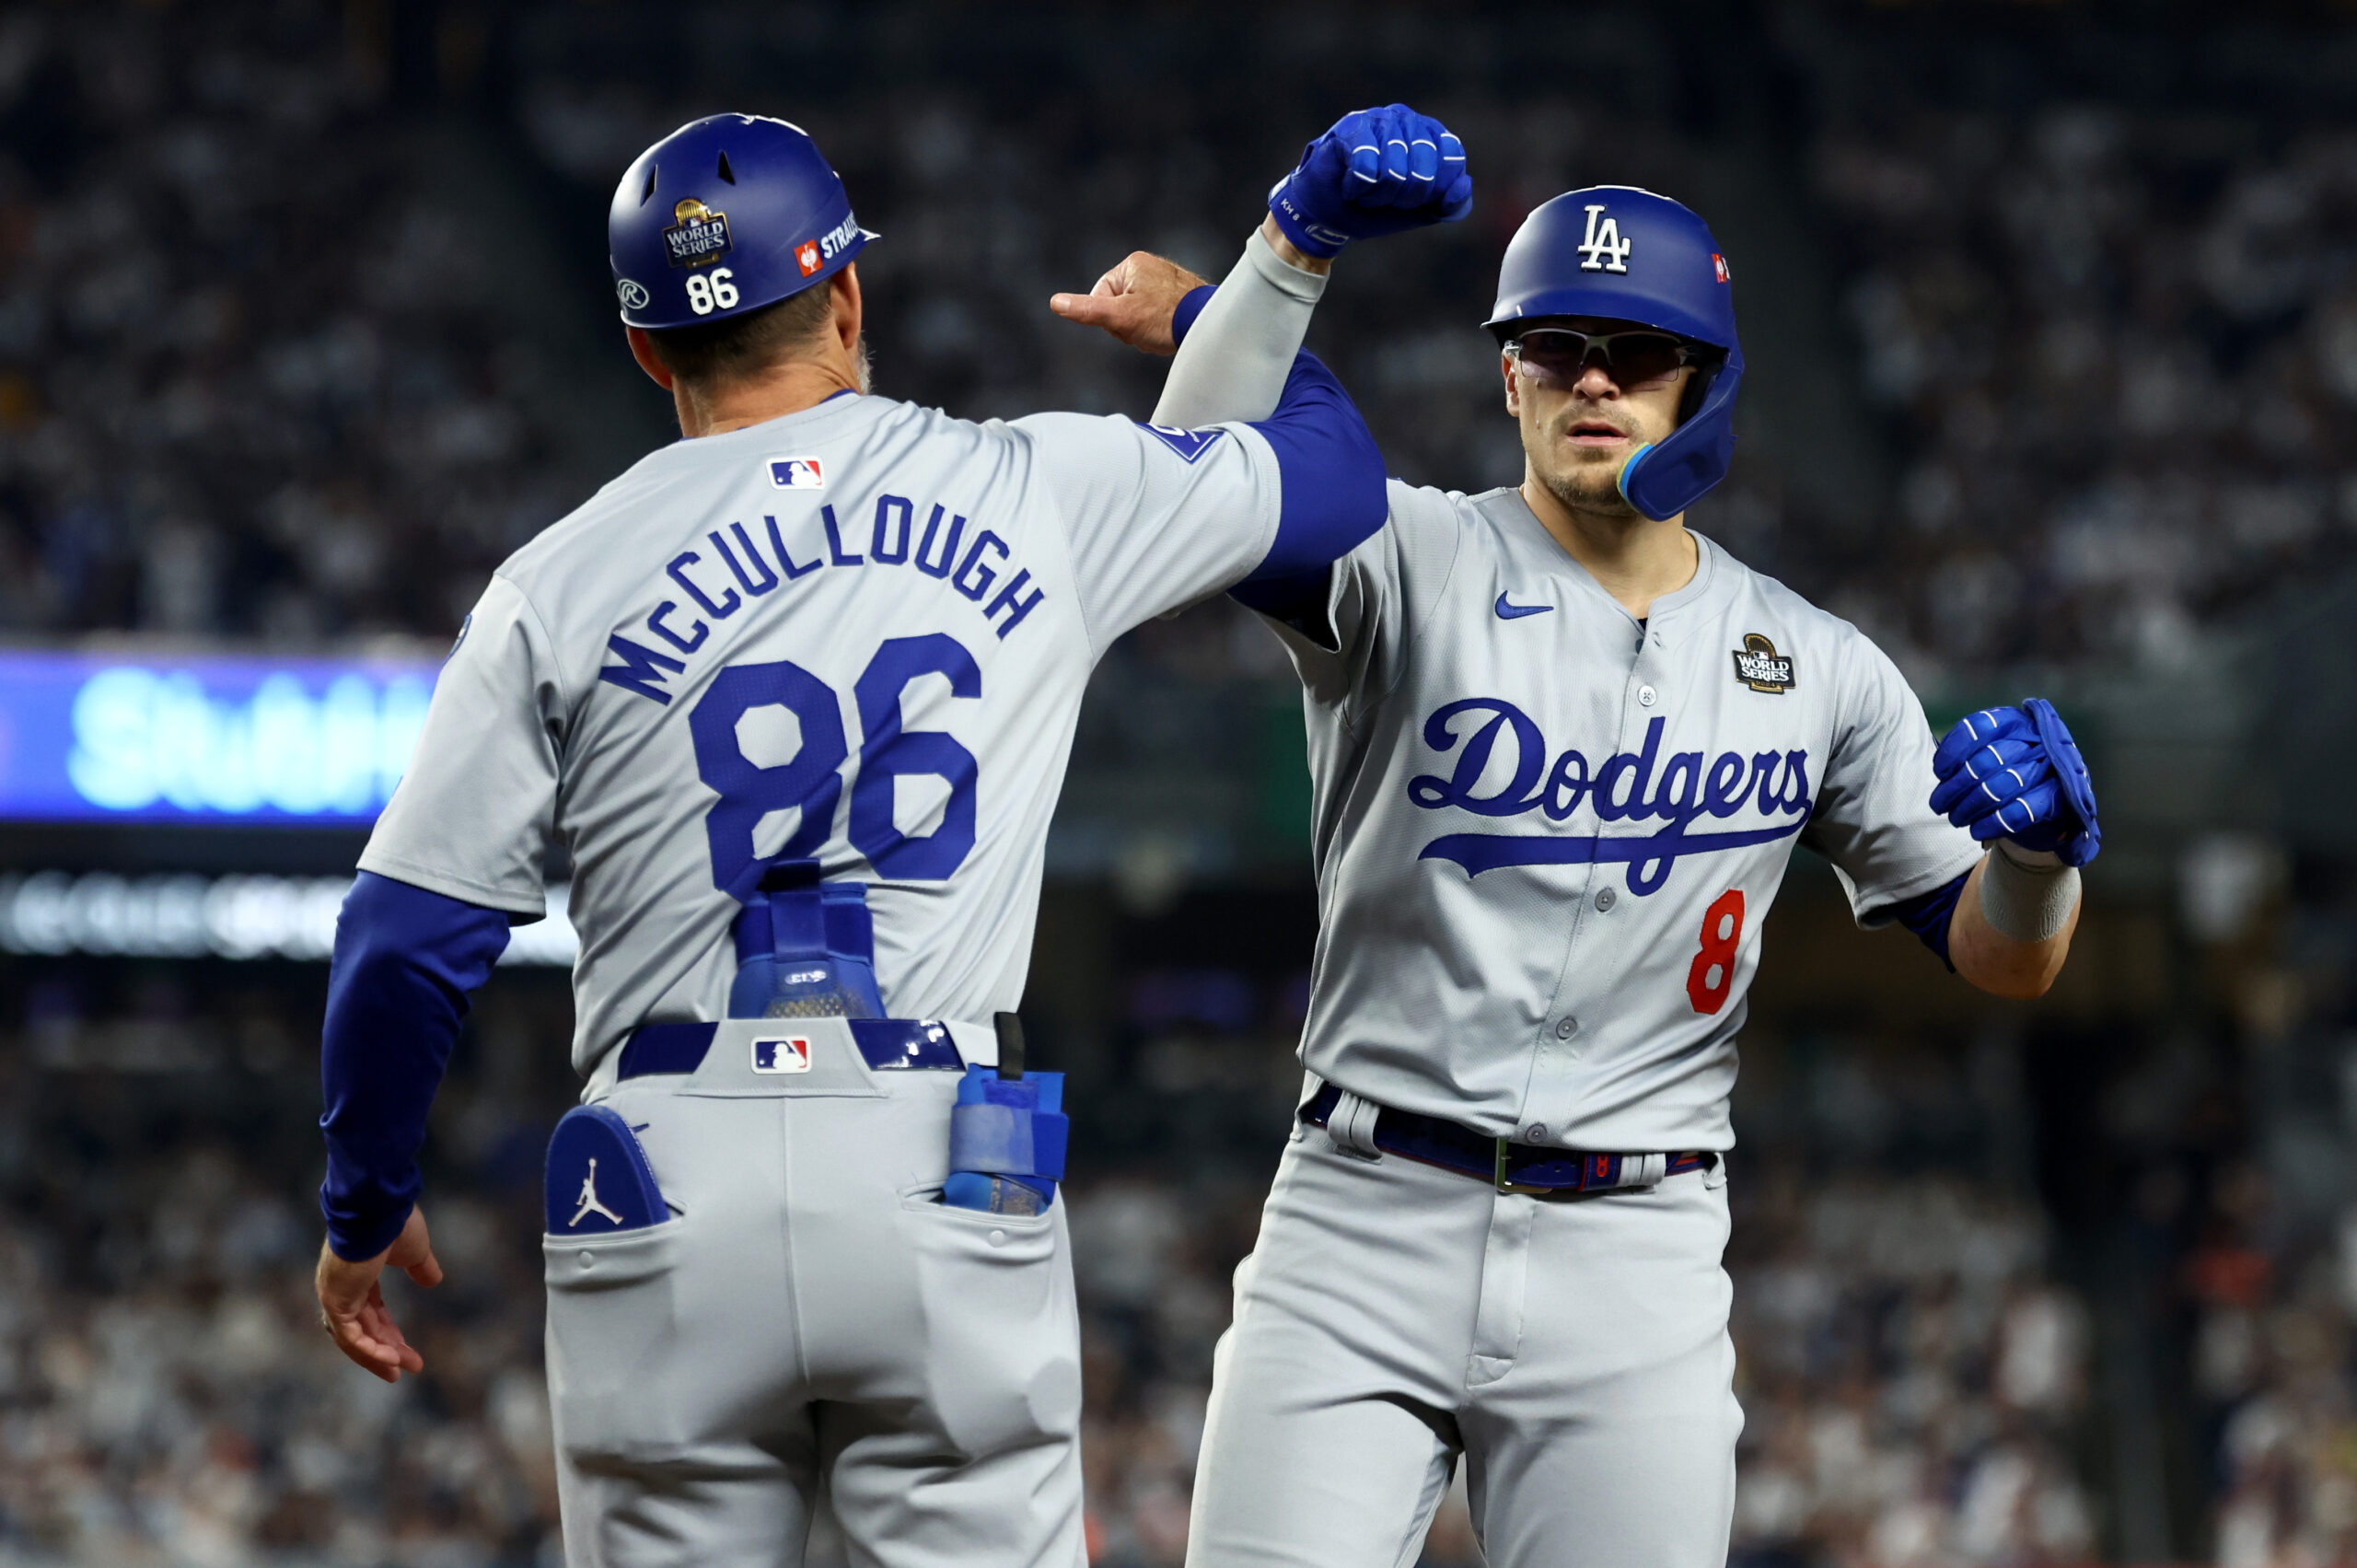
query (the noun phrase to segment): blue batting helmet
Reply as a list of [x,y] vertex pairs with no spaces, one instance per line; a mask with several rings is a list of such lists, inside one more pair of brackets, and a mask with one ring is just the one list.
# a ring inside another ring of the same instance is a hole
[[849,262],[874,235],[859,227],[842,180],[805,131],[779,119],[725,113],[686,124],[644,152],[622,177],[609,212],[610,256],[624,323],[656,330],[713,322],[759,308],[825,281]]
[[1703,220],[1678,202],[1633,187],[1600,186],[1566,192],[1530,213],[1510,243],[1502,263],[1497,301],[1487,325],[1504,341],[1538,319],[1574,316],[1632,320],[1724,351],[1724,364],[1701,369],[1689,389],[1680,426],[1664,441],[1639,448],[1618,478],[1620,493],[1637,510],[1657,520],[1676,516],[1724,478],[1734,447],[1733,410],[1743,370],[1726,263]]

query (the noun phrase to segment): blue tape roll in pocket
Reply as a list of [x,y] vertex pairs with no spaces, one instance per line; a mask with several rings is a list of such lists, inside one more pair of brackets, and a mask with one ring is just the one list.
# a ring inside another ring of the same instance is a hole
[[561,1119],[551,1139],[546,1164],[545,1189],[547,1232],[555,1236],[582,1236],[643,1228],[667,1222],[671,1215],[642,1146],[622,1116],[604,1105],[578,1106]]

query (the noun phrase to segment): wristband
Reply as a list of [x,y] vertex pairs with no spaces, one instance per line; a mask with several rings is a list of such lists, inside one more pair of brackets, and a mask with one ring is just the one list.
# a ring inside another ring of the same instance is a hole
[[1988,857],[1980,889],[1981,913],[1991,929],[2012,941],[2033,944],[2047,941],[2062,932],[2082,893],[2079,869],[2064,864],[2053,853],[2022,850],[2001,839]]

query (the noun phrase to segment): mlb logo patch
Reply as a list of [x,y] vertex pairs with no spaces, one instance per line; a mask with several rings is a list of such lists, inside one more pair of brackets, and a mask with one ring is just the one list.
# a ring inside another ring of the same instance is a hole
[[1730,283],[1730,275],[1728,268],[1722,255],[1714,252],[1712,256],[1717,281],[1724,285]]
[[809,1072],[811,1043],[807,1037],[782,1037],[768,1039],[756,1039],[751,1043],[752,1070],[758,1074],[797,1074]]
[[1225,433],[1220,429],[1202,430],[1189,430],[1149,424],[1143,426],[1146,431],[1168,447],[1186,462],[1192,464],[1209,446]]
[[819,271],[821,264],[820,250],[815,241],[806,241],[796,249],[795,255],[797,264],[803,276],[807,277]]
[[769,467],[772,482],[776,487],[808,490],[824,489],[824,480],[821,460],[814,457],[771,459]]

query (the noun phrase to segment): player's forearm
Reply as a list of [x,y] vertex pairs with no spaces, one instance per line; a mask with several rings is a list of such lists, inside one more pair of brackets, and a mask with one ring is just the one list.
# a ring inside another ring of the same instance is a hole
[[[1984,991],[2013,999],[2035,999],[2049,990],[2063,966],[2079,916],[2076,873],[2066,867],[2032,868],[2026,873],[2017,864],[2000,872],[2007,879],[1995,891],[1993,922],[1988,880],[2000,851],[1991,851],[1973,870],[1956,905],[1948,940],[1951,960],[1959,975]],[[2051,887],[2023,881],[2025,876],[2055,877]]]
[[341,1258],[357,1260],[381,1254],[400,1234],[420,1190],[415,1158],[424,1140],[426,1118],[468,1006],[468,993],[483,982],[508,940],[507,916],[365,871],[359,876],[339,918],[322,1041],[323,1130],[329,1166],[319,1196],[331,1249]]
[[1152,419],[1154,424],[1185,429],[1224,422],[1265,420],[1277,408],[1332,261],[1302,254],[1271,219],[1248,242],[1243,257],[1190,321],[1183,311],[1176,323],[1180,344]]

